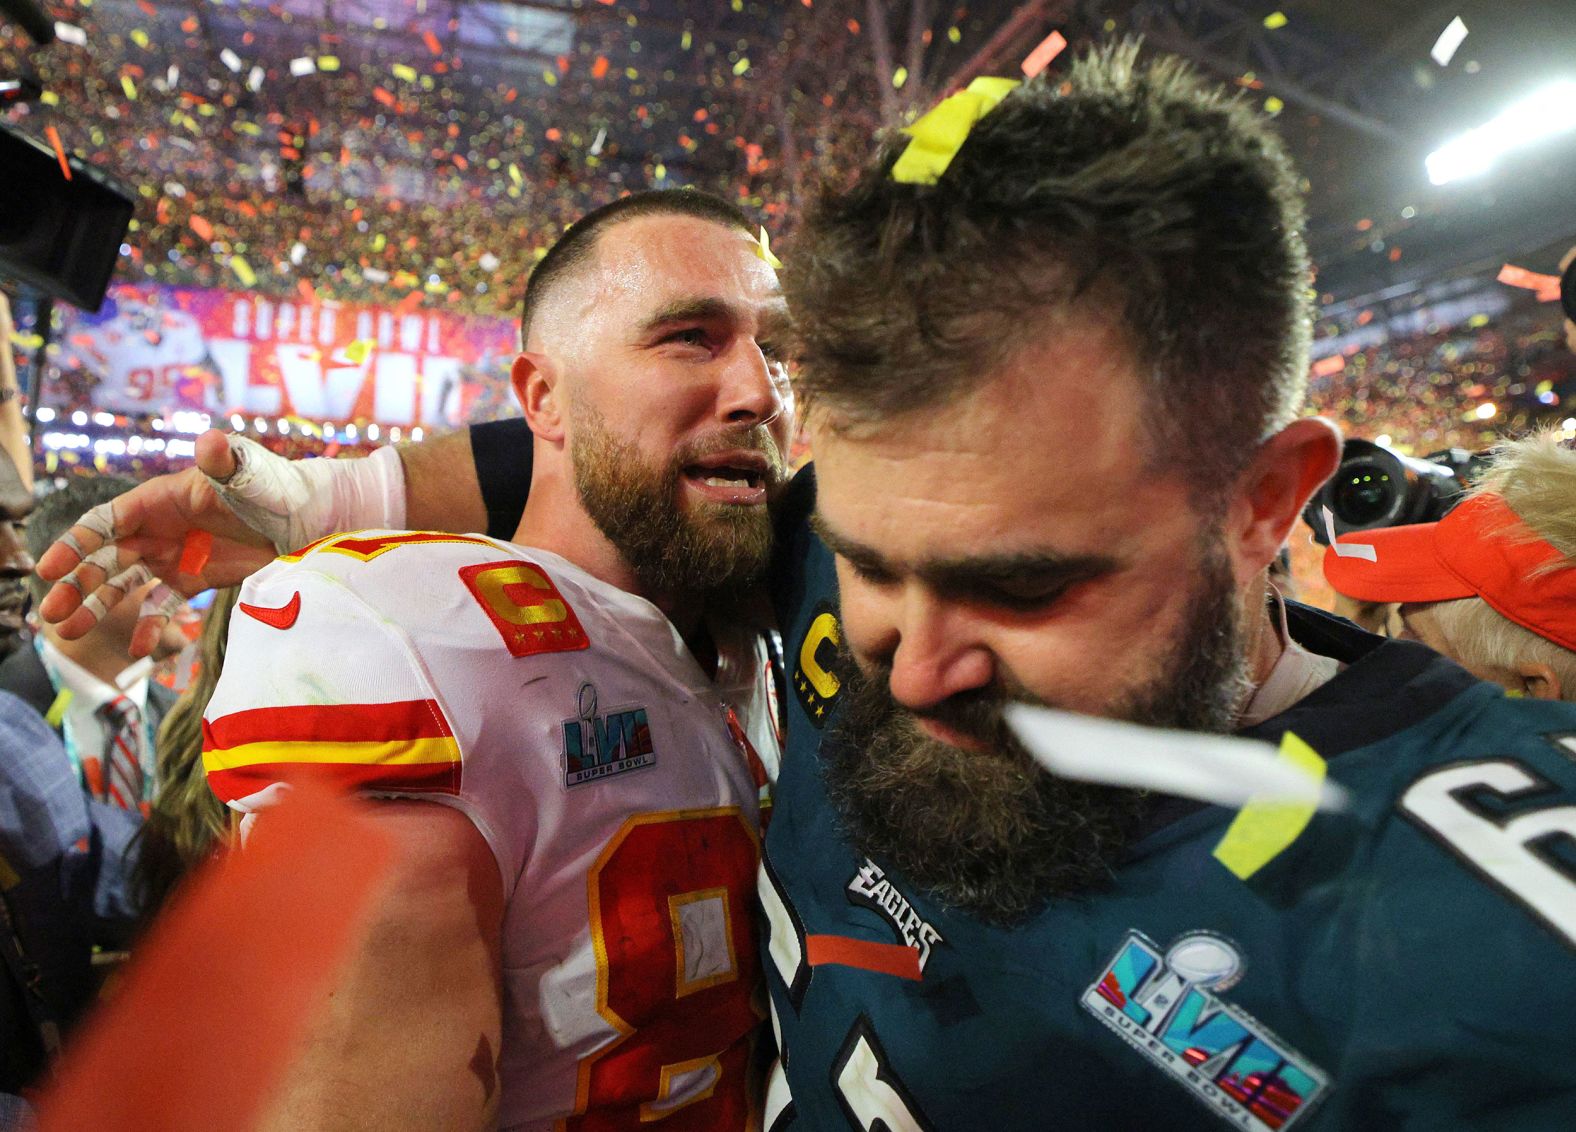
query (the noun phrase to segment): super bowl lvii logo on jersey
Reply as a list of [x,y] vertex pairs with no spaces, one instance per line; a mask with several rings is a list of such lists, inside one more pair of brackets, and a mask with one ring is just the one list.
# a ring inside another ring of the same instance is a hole
[[1082,1005],[1143,1055],[1236,1126],[1245,1129],[1287,1129],[1311,1109],[1328,1084],[1328,1076],[1273,1035],[1251,1015],[1219,997],[1242,977],[1243,959],[1229,942],[1208,932],[1196,932],[1178,937],[1164,953],[1145,935],[1132,930],[1106,968],[1082,996]]
[[595,686],[589,682],[582,684],[578,694],[578,715],[562,722],[565,765],[565,787],[572,787],[653,765],[655,758],[647,710],[640,706],[626,706],[604,713],[598,713],[598,694]]

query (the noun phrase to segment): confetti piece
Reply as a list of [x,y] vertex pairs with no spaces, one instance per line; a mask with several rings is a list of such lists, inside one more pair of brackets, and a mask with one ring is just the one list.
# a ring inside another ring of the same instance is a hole
[[688,51],[692,45],[692,36],[690,31],[687,30],[682,33],[680,46],[682,50]]
[[[298,1045],[340,972],[368,930],[374,900],[395,859],[389,834],[366,816],[366,805],[340,797],[315,782],[301,781],[258,822],[244,849],[226,851],[198,869],[137,949],[117,990],[68,1048],[39,1104],[39,1132],[92,1128],[189,1130],[213,1127],[214,1113],[223,1111],[226,1127],[253,1128],[298,1054]],[[236,1027],[237,1007],[245,1009],[246,1025]]]
[[1342,543],[1338,541],[1334,523],[1333,513],[1329,507],[1322,507],[1321,511],[1330,548],[1339,557],[1356,558],[1377,562],[1376,547],[1371,544],[1351,542]]
[[122,75],[120,79],[121,86],[128,99],[134,101],[138,99],[138,93],[135,85],[129,75]]
[[230,266],[243,285],[249,288],[256,284],[256,275],[246,260],[238,256],[231,256]]
[[1221,735],[1150,728],[1130,723],[1013,703],[1005,709],[1005,720],[1032,756],[1053,774],[1076,780],[1156,791],[1220,805],[1241,806],[1251,802],[1287,802],[1313,804],[1320,808],[1338,809],[1345,805],[1346,792],[1337,785],[1313,777],[1303,765],[1280,757],[1275,748],[1266,742]]
[[45,132],[54,150],[65,180],[69,181],[73,179],[68,159],[57,131],[53,124],[46,127]]
[[1273,116],[1279,114],[1284,108],[1284,102],[1279,98],[1273,95],[1266,98],[1264,104],[1264,108],[1266,112]]
[[44,105],[54,106],[59,105],[60,101],[59,97],[55,92],[46,90],[41,93],[40,100]]
[[762,225],[754,248],[756,255],[767,263],[773,270],[781,270],[783,265],[779,258],[771,251],[767,230]]
[[301,77],[314,72],[316,68],[315,60],[309,57],[298,57],[291,60],[289,64],[289,69],[292,76]]
[[609,62],[606,56],[598,55],[594,61],[591,72],[593,78],[600,80],[607,74],[609,67]]
[[[1243,806],[1211,854],[1241,880],[1246,880],[1293,844],[1310,823],[1317,808],[1316,801],[1293,802],[1253,800]],[[1289,731],[1283,735],[1278,753],[1280,759],[1303,770],[1315,783],[1324,784],[1327,770],[1325,760],[1298,736]]]
[[177,569],[181,575],[200,575],[210,559],[213,541],[213,533],[200,529],[193,529],[185,536]]
[[298,280],[297,287],[298,292],[308,303],[315,303],[319,300],[316,292],[309,280],[303,278]]
[[250,91],[257,92],[261,88],[266,73],[262,67],[254,65],[250,70],[247,81],[247,86]]
[[899,66],[895,70],[892,76],[892,84],[894,88],[901,89],[906,83],[908,76],[908,69],[904,66]]
[[359,365],[366,361],[376,343],[373,339],[356,339],[347,345],[343,351],[344,357],[354,365]]
[[748,57],[741,57],[733,66],[732,73],[736,76],[741,76],[750,68],[750,62]]
[[205,241],[212,241],[214,237],[214,231],[211,224],[202,217],[194,214],[189,220],[189,225],[194,232]]
[[1497,281],[1505,285],[1534,291],[1537,299],[1542,302],[1558,300],[1560,293],[1560,280],[1558,276],[1538,273],[1515,265],[1504,264],[1497,276]]
[[1067,42],[1060,30],[1055,30],[1039,43],[1021,63],[1021,69],[1026,78],[1031,78],[1043,71],[1067,46]]
[[320,72],[336,72],[340,70],[341,64],[339,57],[332,55],[321,55],[317,57],[317,67]]
[[145,49],[149,46],[150,41],[146,31],[140,28],[131,30],[130,37],[135,44],[139,47]]
[[955,26],[948,28],[947,35],[949,42],[955,45],[961,42],[962,36],[961,29]]
[[1444,67],[1448,65],[1461,44],[1468,35],[1468,28],[1460,17],[1456,16],[1437,38],[1430,51],[1430,55],[1439,66]]
[[951,162],[976,122],[986,115],[1019,83],[1015,80],[981,76],[972,81],[966,90],[950,96],[903,131],[911,140],[893,166],[890,175],[896,182],[913,184],[934,184]]
[[238,73],[242,70],[243,66],[242,62],[232,49],[226,47],[220,51],[220,59],[232,72]]
[[24,334],[13,331],[10,336],[10,340],[13,346],[19,349],[30,350],[38,349],[44,345],[44,341],[42,335],[34,333]]
[[80,47],[87,46],[87,33],[81,28],[58,20],[54,25],[56,37],[63,42]]
[[1287,16],[1282,11],[1275,11],[1264,17],[1263,22],[1263,26],[1268,30],[1277,30],[1287,25],[1289,21]]
[[390,69],[395,78],[399,79],[406,82],[412,82],[416,81],[418,74],[415,69],[406,64],[397,63],[392,65]]

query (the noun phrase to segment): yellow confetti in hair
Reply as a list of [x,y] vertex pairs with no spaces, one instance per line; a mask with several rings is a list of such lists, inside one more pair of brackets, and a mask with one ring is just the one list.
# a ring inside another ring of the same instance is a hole
[[964,91],[951,95],[904,130],[911,140],[890,171],[892,179],[901,183],[934,184],[950,164],[976,123],[997,106],[1004,97],[1019,85],[1017,80],[982,76],[972,81]]

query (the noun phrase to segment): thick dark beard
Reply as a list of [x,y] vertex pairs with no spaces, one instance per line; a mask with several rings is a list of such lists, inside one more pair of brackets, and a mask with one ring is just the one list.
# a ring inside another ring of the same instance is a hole
[[721,434],[706,442],[688,445],[662,467],[647,463],[636,448],[613,435],[593,408],[578,407],[577,434],[571,453],[577,489],[588,515],[635,572],[648,592],[665,594],[682,593],[728,600],[762,579],[770,559],[773,532],[767,507],[701,504],[686,510],[679,506],[683,468],[712,452],[746,448],[764,451],[772,464],[769,487],[782,481],[784,461],[763,425]]
[[[823,779],[842,826],[860,852],[880,860],[945,904],[995,924],[1019,923],[1053,899],[1082,895],[1104,888],[1136,839],[1149,802],[1141,792],[1059,779],[1041,770],[1006,727],[1001,712],[1006,703],[1028,699],[1019,687],[1003,686],[947,701],[927,716],[990,744],[989,752],[970,752],[932,739],[889,694],[889,668],[863,673],[845,653],[840,662],[841,719],[820,750]],[[1154,683],[1110,710],[1110,717],[1159,726],[1219,732],[1231,728],[1249,686],[1230,566],[1215,544],[1203,550],[1199,590]]]

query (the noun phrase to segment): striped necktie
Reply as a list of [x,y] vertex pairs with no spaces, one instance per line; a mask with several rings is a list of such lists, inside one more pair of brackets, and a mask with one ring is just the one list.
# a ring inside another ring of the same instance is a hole
[[140,713],[135,703],[122,694],[100,706],[97,710],[105,728],[105,743],[103,760],[106,800],[122,808],[132,810],[142,809],[143,787],[143,773],[138,750]]

